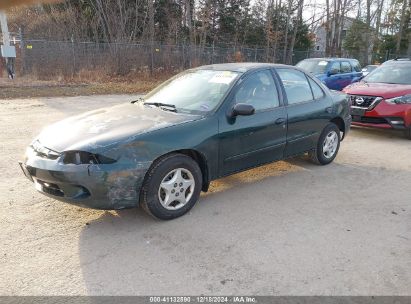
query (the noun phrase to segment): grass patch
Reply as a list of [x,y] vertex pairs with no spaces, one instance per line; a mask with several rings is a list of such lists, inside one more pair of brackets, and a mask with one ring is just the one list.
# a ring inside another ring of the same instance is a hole
[[11,80],[4,78],[0,78],[0,99],[32,98],[37,97],[79,96],[114,94],[141,94],[149,91],[173,75],[170,74],[136,77],[135,79],[118,77],[119,78],[106,78],[98,79],[98,81],[88,82],[85,78],[68,80],[48,81],[33,80],[28,78],[18,78]]

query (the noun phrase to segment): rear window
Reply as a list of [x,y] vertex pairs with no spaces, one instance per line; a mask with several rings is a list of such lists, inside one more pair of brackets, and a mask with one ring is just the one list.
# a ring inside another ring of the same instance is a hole
[[352,60],[354,61],[351,61],[351,65],[352,65],[354,71],[359,72],[361,72],[361,67],[360,63],[356,60]]

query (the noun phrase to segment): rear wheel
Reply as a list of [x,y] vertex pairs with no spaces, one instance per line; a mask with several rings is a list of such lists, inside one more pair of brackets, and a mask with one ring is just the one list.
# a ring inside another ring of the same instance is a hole
[[165,220],[173,219],[183,215],[189,211],[199,199],[202,186],[202,176],[201,171],[197,163],[191,158],[185,155],[179,154],[171,154],[156,161],[148,172],[143,186],[141,191],[140,202],[144,210],[154,217]]
[[317,146],[315,150],[310,152],[311,159],[316,163],[322,165],[326,165],[332,162],[335,158],[338,152],[340,145],[340,131],[338,127],[333,123],[329,123],[324,129],[321,134],[318,141]]

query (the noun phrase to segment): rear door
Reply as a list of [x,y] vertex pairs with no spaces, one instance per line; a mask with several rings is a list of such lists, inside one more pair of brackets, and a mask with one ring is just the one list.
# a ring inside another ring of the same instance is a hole
[[[219,146],[220,176],[226,175],[268,162],[283,158],[286,141],[286,110],[281,100],[281,96],[278,89],[279,85],[274,79],[271,71],[268,69],[254,72],[249,75],[236,86],[233,93],[229,98],[228,103],[219,120]],[[236,103],[245,103],[253,105],[255,112],[252,116],[245,116],[227,117],[226,111],[233,107]]]
[[276,71],[282,83],[287,103],[286,107],[288,118],[287,142],[285,152],[285,157],[296,155],[315,148],[320,134],[331,118],[331,114],[333,105],[329,97],[325,94],[323,90],[313,79],[302,72],[291,68],[277,68]]

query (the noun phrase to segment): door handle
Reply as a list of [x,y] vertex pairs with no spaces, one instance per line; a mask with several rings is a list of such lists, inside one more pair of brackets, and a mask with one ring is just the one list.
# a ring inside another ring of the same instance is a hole
[[280,125],[285,123],[286,121],[286,119],[284,118],[278,118],[275,122],[276,125]]

